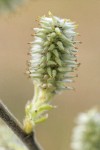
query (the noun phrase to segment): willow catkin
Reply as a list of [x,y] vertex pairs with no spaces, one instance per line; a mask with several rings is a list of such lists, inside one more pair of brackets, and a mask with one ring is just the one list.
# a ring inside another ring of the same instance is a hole
[[0,122],[0,150],[28,150],[26,147],[18,138],[6,125],[2,124],[1,123],[1,119]]
[[40,28],[34,28],[35,33],[33,42],[31,42],[31,48],[30,52],[31,56],[31,60],[29,62],[30,66],[28,72],[33,81],[37,82],[41,88],[47,89],[50,90],[55,93],[58,91],[66,89],[72,89],[65,84],[73,81],[73,77],[71,73],[79,66],[79,63],[77,62],[77,58],[76,54],[78,50],[76,49],[75,44],[76,43],[80,41],[75,41],[75,36],[78,34],[74,31],[76,27],[74,23],[69,20],[56,17],[51,14],[50,13],[49,17],[44,17],[46,16],[41,17],[39,21],[40,24]]
[[[46,116],[40,115],[42,114],[46,111],[52,108],[52,107],[49,103],[52,98],[52,96],[64,90],[70,90],[74,88],[68,86],[67,84],[73,82],[73,78],[77,76],[78,75],[73,75],[73,72],[78,68],[79,64],[77,61],[77,55],[78,49],[77,51],[76,43],[80,43],[81,42],[75,40],[75,38],[78,33],[75,32],[76,24],[68,19],[62,19],[58,17],[54,16],[49,12],[49,17],[47,17],[43,16],[39,18],[39,22],[40,26],[39,28],[34,28],[34,39],[31,43],[30,41],[31,47],[29,54],[30,53],[31,58],[28,63],[28,70],[27,72],[31,78],[34,83],[35,90],[35,94],[34,99],[31,103],[30,101],[26,107],[26,109],[27,119],[29,124],[28,124],[26,128],[29,126],[32,127],[30,124],[34,123],[33,124],[33,125],[42,121],[46,119],[48,115],[46,113]],[[27,120],[23,123],[27,124]],[[29,123],[29,118],[30,118],[30,122]]]
[[100,111],[99,113],[97,109],[92,109],[85,113],[81,113],[78,117],[76,121],[76,125],[77,124],[75,128],[73,129],[72,142],[71,144],[72,150],[99,150],[100,148]]

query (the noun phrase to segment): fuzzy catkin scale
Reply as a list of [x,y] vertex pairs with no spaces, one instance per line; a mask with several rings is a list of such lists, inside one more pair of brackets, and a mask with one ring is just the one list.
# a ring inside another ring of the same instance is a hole
[[25,108],[26,113],[26,117],[24,121],[24,128],[27,133],[31,132],[33,126],[47,119],[48,115],[47,114],[45,115],[46,111],[50,110],[54,107],[53,106],[49,104],[55,94],[60,92],[61,91],[74,89],[66,85],[66,83],[68,83],[73,82],[73,78],[77,76],[72,74],[77,68],[79,65],[76,54],[78,50],[76,49],[75,44],[80,42],[79,41],[75,41],[75,37],[78,33],[75,32],[76,25],[68,19],[62,19],[52,15],[53,14],[49,13],[49,17],[42,16],[39,20],[40,28],[34,28],[35,33],[34,36],[34,41],[29,43],[31,43],[31,49],[30,51],[31,59],[28,64],[29,64],[28,70],[27,72],[31,78],[34,83],[35,94],[34,95],[34,99],[26,105],[26,110]]

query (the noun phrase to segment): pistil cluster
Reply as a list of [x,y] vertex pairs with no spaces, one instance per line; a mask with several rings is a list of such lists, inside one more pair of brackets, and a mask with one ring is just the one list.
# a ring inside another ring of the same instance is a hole
[[71,74],[79,65],[76,54],[78,50],[76,49],[78,48],[74,45],[80,41],[75,41],[75,37],[78,33],[75,32],[76,25],[68,19],[62,19],[54,16],[50,13],[49,12],[49,17],[44,17],[46,16],[41,17],[39,22],[40,24],[40,28],[34,28],[35,33],[33,42],[31,42],[31,48],[30,52],[31,56],[31,60],[29,62],[30,66],[28,72],[31,78],[38,83],[40,87],[44,89],[47,89],[55,93],[62,90],[69,89],[73,89],[70,87],[66,86],[66,83],[73,82],[73,78],[76,77]]

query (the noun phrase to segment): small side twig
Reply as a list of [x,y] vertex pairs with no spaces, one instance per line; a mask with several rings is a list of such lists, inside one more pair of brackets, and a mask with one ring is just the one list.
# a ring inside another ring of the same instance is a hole
[[4,102],[0,101],[0,118],[4,119],[3,120],[12,130],[20,139],[26,146],[29,150],[41,150],[40,146],[39,145],[36,141],[35,136],[33,131],[31,134],[29,134],[25,133],[23,129],[22,130],[22,126],[21,124],[15,117],[8,109],[3,103]]

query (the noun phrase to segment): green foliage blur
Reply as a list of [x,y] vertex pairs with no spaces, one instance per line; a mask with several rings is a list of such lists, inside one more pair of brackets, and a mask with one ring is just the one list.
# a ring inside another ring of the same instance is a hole
[[28,149],[24,146],[26,145],[23,145],[23,144],[14,133],[10,130],[8,126],[6,126],[6,125],[0,118],[0,150],[26,150]]
[[3,12],[8,12],[14,10],[16,10],[17,7],[23,4],[24,1],[27,1],[25,0],[0,0],[0,13]]

